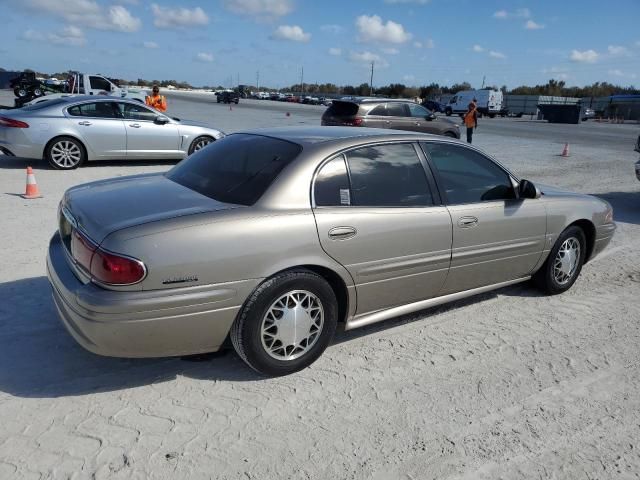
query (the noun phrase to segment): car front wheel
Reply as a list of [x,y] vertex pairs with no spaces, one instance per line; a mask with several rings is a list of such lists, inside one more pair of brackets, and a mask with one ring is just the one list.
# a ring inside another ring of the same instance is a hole
[[576,226],[571,226],[564,230],[557,240],[548,257],[543,265],[533,278],[535,284],[542,290],[551,295],[562,293],[568,290],[575,282],[581,271],[584,261],[586,250],[586,242],[584,233],[582,229]]
[[230,337],[235,350],[248,365],[259,373],[270,376],[286,375],[300,370],[310,365],[322,354],[329,344],[335,332],[337,321],[337,304],[335,294],[329,285],[323,278],[308,270],[293,270],[276,275],[259,286],[246,302],[231,328]]
[[191,144],[188,151],[188,156],[199,150],[205,147],[214,141],[214,138],[207,136],[200,136],[195,138]]

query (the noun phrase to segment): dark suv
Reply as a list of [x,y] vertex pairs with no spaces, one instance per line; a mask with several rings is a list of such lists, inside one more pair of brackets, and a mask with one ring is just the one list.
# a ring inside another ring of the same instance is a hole
[[238,104],[240,96],[237,92],[233,91],[222,91],[217,94],[217,103],[232,103]]
[[459,139],[461,134],[458,125],[446,119],[437,118],[433,113],[424,107],[408,100],[403,100],[368,98],[350,99],[334,100],[332,104],[324,113],[320,125],[333,126],[354,126],[406,130],[448,136]]

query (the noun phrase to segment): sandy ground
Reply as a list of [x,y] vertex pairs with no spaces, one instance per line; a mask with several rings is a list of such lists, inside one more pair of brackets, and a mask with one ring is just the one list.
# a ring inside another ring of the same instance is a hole
[[[546,297],[524,284],[348,333],[340,332],[319,362],[302,372],[284,378],[264,379],[253,373],[231,352],[191,359],[124,360],[98,357],[81,349],[68,335],[56,317],[45,274],[44,250],[56,224],[56,206],[65,189],[77,183],[120,175],[166,170],[171,164],[102,162],[69,173],[50,170],[42,163],[33,163],[43,199],[28,201],[16,196],[24,190],[26,160],[0,157],[0,451],[0,478],[109,479],[181,478],[250,479],[637,479],[640,471],[640,183],[634,178],[632,142],[639,128],[623,125],[615,132],[629,138],[629,144],[617,150],[572,142],[570,159],[558,157],[563,145],[556,141],[477,131],[476,143],[525,178],[602,196],[613,204],[619,229],[607,251],[587,265],[575,286],[562,296]],[[288,117],[273,109],[198,104],[170,98],[173,115],[198,117],[228,131],[259,125],[317,123],[322,109],[297,109]]]

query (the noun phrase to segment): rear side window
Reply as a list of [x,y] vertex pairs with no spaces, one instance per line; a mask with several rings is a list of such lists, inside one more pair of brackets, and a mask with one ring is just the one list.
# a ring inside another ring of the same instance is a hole
[[316,206],[347,206],[351,204],[350,198],[349,179],[344,159],[342,155],[324,164],[316,177],[314,189],[314,198]]
[[387,104],[387,115],[390,116],[403,117],[407,116],[407,113],[405,109],[405,105],[402,103],[396,102],[392,102]]
[[351,102],[337,101],[333,101],[332,105],[327,108],[326,114],[337,117],[352,116],[356,115],[359,109],[359,105]]
[[421,163],[412,144],[395,144],[367,147],[354,150],[347,153],[347,159],[351,180],[351,205],[371,207],[396,207],[429,206],[433,205],[433,200],[424,168]]
[[369,112],[369,115],[374,116],[388,116],[389,114],[387,113],[386,104],[382,104],[377,106]]
[[278,139],[256,135],[242,134],[234,134],[212,143],[206,148],[196,152],[181,162],[167,173],[166,177],[175,182],[220,202],[244,205],[253,205],[264,193],[284,168],[296,158],[302,149],[299,145]]
[[113,102],[93,102],[72,106],[67,109],[67,113],[72,116],[77,117],[108,118],[117,118],[114,108]]

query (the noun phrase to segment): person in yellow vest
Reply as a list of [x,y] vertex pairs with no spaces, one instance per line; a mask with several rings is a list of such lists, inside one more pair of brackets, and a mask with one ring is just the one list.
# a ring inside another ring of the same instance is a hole
[[152,95],[146,96],[145,103],[149,106],[159,111],[164,112],[167,110],[167,105],[165,96],[159,94],[159,86],[154,84],[152,91]]
[[477,111],[475,103],[471,102],[468,106],[468,109],[463,118],[464,123],[466,127],[467,135],[467,142],[471,144],[472,142],[472,138],[474,129],[477,128]]

